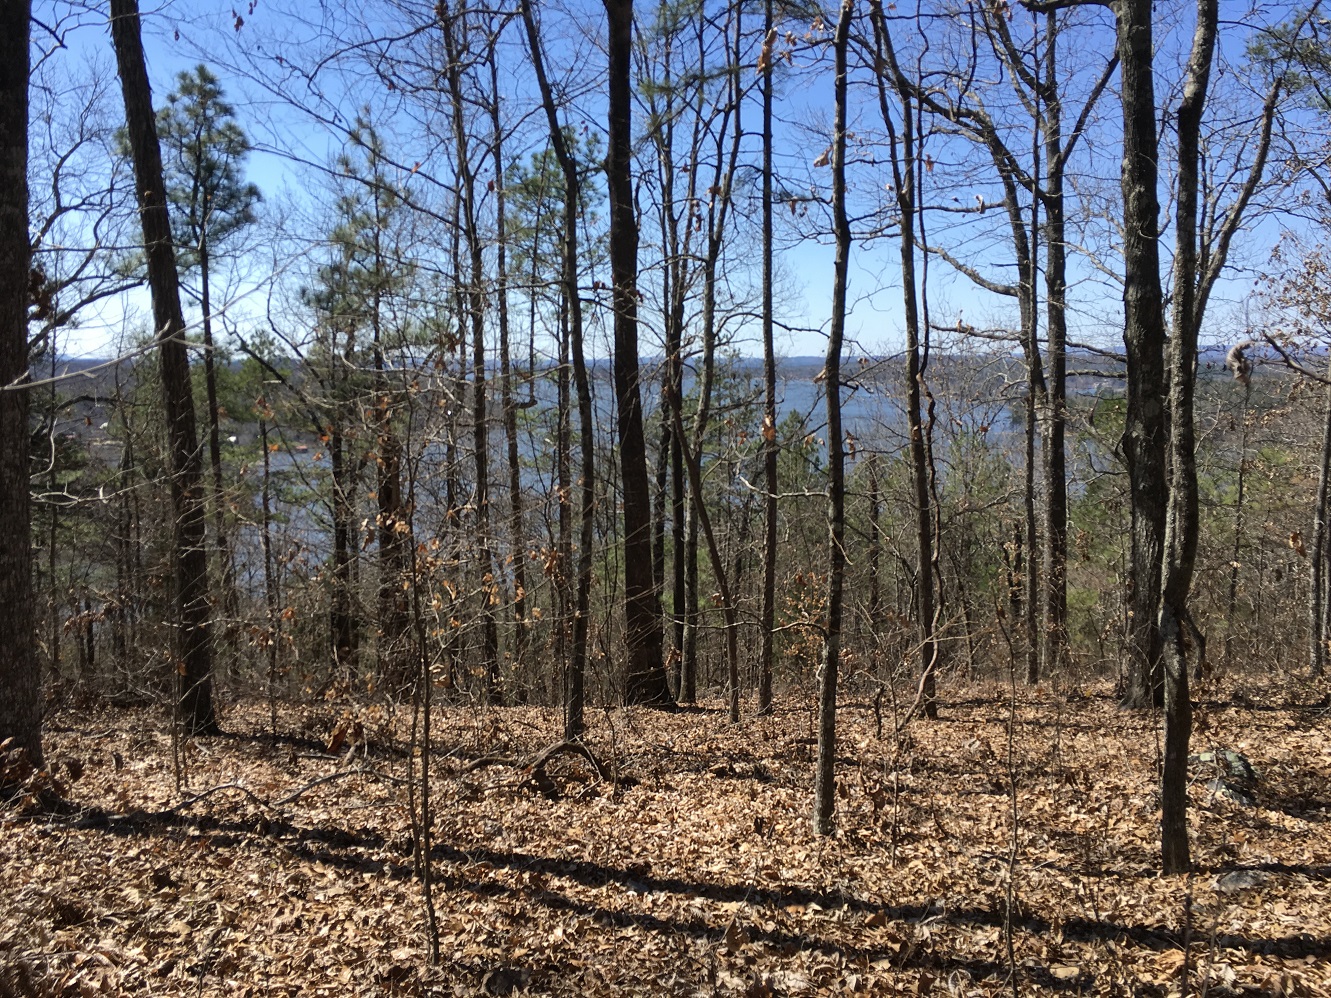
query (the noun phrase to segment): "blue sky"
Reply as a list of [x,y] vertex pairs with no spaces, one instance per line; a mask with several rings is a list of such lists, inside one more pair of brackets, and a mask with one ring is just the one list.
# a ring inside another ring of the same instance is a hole
[[[376,38],[401,32],[401,25],[384,22],[363,26],[360,44],[334,56],[333,37],[349,30],[333,19],[341,8],[292,4],[283,11],[264,1],[234,9],[190,0],[175,0],[144,9],[144,36],[156,103],[160,106],[177,72],[206,61],[222,80],[255,147],[247,174],[266,194],[265,212],[287,215],[304,211],[315,220],[329,198],[325,168],[344,147],[346,129],[363,106],[371,105],[407,186],[447,185],[450,169],[438,129],[385,87],[375,70]],[[829,173],[812,165],[823,143],[833,93],[829,59],[807,46],[796,57],[799,72],[780,94],[783,120],[777,133],[778,166],[794,188],[821,195]],[[895,236],[888,232],[856,246],[851,271],[850,352],[891,352],[901,347],[898,253]],[[826,233],[797,241],[780,259],[782,320],[791,327],[777,347],[789,355],[821,355],[831,298],[832,252]],[[585,127],[598,128],[598,3],[543,4],[552,74],[584,92]],[[939,259],[927,270],[932,319],[940,326],[1009,327],[1016,319],[1008,301],[977,290]],[[1074,258],[1072,274],[1077,336],[1112,346],[1120,307],[1118,288],[1107,274]],[[106,355],[123,329],[143,325],[147,299],[133,295],[107,304],[64,340],[69,353]],[[972,216],[931,216],[938,242],[989,267],[1005,256],[1001,228],[978,228]],[[501,52],[501,83],[509,116],[531,115],[535,103],[520,41],[514,38]],[[107,74],[113,65],[108,31],[88,14],[60,57]],[[1089,161],[1095,181],[1109,189],[1116,179],[1114,93],[1105,94],[1103,120]],[[260,252],[232,285],[234,320],[243,325],[263,314],[269,294],[252,276],[265,269]],[[929,149],[939,159],[938,181],[983,165],[975,146],[938,136]],[[1251,277],[1239,276],[1224,289],[1211,315],[1216,338],[1223,339],[1251,289]],[[879,189],[889,173],[885,164],[865,164],[863,155],[851,174],[852,202],[862,206],[885,197]],[[1260,265],[1279,228],[1267,222],[1239,247],[1249,264]],[[992,185],[979,178],[974,187],[930,190],[939,205],[995,196]],[[872,94],[861,82],[855,101],[859,127],[867,134],[874,129]],[[509,156],[521,159],[541,142],[538,125],[520,130]],[[740,352],[759,353],[756,321],[740,323]],[[660,255],[647,224],[640,259],[645,268]],[[297,72],[321,59],[326,67],[313,77]],[[759,105],[752,100],[745,110],[753,128]],[[786,242],[796,235],[778,208]],[[1088,34],[1102,49],[1113,41],[1101,34]],[[650,353],[651,329],[644,330],[643,353]],[[952,233],[945,228],[953,218],[961,221]],[[746,253],[757,244],[750,233]]]

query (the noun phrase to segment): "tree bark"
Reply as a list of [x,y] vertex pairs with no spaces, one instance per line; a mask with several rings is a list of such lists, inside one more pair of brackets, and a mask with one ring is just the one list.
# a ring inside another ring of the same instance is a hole
[[638,232],[632,186],[632,100],[631,79],[633,15],[633,0],[605,0],[608,22],[608,95],[609,139],[607,173],[610,202],[610,250],[614,307],[614,371],[623,495],[626,669],[625,699],[630,704],[668,705],[672,703],[662,656],[663,635],[658,593],[652,581],[651,504],[638,369],[637,300],[637,267]]
[[169,439],[175,558],[176,653],[179,664],[179,706],[182,720],[192,734],[212,734],[219,731],[212,699],[212,650],[202,474],[176,263],[170,230],[161,157],[142,44],[137,0],[111,0],[111,31],[117,58],[141,219],[160,361]]
[[36,657],[32,564],[29,465],[29,412],[27,315],[30,266],[27,171],[28,157],[28,99],[30,0],[15,0],[0,7],[0,184],[0,524],[0,657],[0,742],[13,738],[17,747],[26,749],[34,765],[43,764],[40,674]]
[[1162,703],[1161,646],[1158,619],[1168,484],[1166,470],[1166,384],[1164,360],[1165,320],[1159,266],[1158,157],[1152,57],[1151,0],[1119,0],[1116,11],[1123,122],[1123,158],[1122,162],[1124,289],[1124,340],[1127,363],[1127,409],[1122,448],[1129,475],[1131,519],[1129,618],[1129,674],[1123,705],[1139,707]]
[[1162,779],[1162,858],[1164,873],[1186,872],[1191,867],[1187,822],[1187,769],[1192,719],[1188,663],[1190,617],[1188,600],[1198,545],[1198,488],[1195,455],[1194,401],[1198,335],[1205,299],[1198,287],[1199,266],[1198,223],[1201,156],[1200,135],[1217,32],[1218,0],[1198,0],[1196,25],[1181,105],[1177,111],[1178,161],[1173,332],[1170,353],[1170,485],[1167,512],[1159,626],[1163,657],[1165,712],[1165,743]]

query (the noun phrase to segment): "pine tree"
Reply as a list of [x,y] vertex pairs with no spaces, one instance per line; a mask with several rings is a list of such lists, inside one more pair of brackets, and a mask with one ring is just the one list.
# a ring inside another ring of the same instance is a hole
[[210,459],[213,489],[215,542],[221,555],[224,597],[230,616],[235,617],[234,569],[225,532],[215,349],[212,325],[211,270],[214,257],[237,233],[256,221],[255,208],[262,197],[256,185],[243,181],[242,166],[252,146],[236,122],[234,108],[226,102],[219,80],[203,65],[177,75],[175,89],[167,96],[167,105],[157,112],[157,129],[162,147],[173,240],[182,274],[198,269],[198,300],[201,308]]

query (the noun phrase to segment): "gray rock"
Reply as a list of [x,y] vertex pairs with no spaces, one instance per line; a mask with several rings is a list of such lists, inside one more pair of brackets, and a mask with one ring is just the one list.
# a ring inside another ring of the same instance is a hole
[[1246,807],[1256,807],[1258,803],[1255,797],[1243,787],[1223,778],[1218,777],[1206,783],[1206,788],[1213,796],[1227,799]]
[[1260,775],[1244,754],[1230,749],[1207,750],[1189,757],[1190,764],[1211,767],[1222,775],[1249,787],[1254,785],[1260,781]]
[[1231,894],[1261,886],[1268,880],[1269,875],[1258,871],[1246,870],[1236,870],[1224,874],[1217,878],[1213,886],[1218,893]]

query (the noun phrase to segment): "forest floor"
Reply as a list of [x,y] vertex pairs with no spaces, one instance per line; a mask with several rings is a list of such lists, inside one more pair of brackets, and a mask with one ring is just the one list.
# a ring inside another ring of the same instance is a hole
[[[274,739],[264,701],[234,704],[225,713],[226,736],[191,740],[176,754],[161,710],[64,708],[47,718],[47,750],[69,806],[53,812],[14,800],[0,815],[0,995],[739,995],[753,997],[845,994],[1331,995],[1331,719],[1307,688],[1252,689],[1245,695],[1204,691],[1197,713],[1191,790],[1194,875],[1158,875],[1159,716],[1119,711],[1105,688],[1027,692],[997,687],[950,691],[936,723],[917,719],[898,737],[886,706],[881,737],[870,700],[846,701],[840,711],[837,834],[819,839],[810,830],[814,720],[810,696],[784,698],[773,715],[730,725],[717,701],[680,714],[618,709],[590,714],[586,744],[605,769],[569,752],[532,767],[532,757],[558,740],[559,712],[534,708],[443,707],[433,718],[433,894],[440,958],[432,965],[407,798],[410,712],[336,703],[281,707]],[[1238,774],[1226,750],[1241,754],[1256,773]]]

